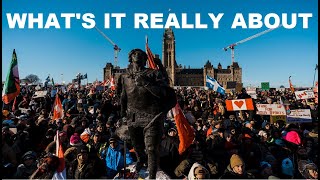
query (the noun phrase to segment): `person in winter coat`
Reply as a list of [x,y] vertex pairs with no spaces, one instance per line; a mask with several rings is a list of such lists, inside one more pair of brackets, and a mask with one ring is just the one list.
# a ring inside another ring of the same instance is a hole
[[67,176],[68,179],[91,179],[100,178],[99,176],[98,178],[98,173],[95,172],[94,165],[89,158],[88,153],[88,149],[86,146],[82,146],[77,149],[77,158],[74,160],[69,168]]
[[209,171],[203,166],[197,162],[193,164],[189,172],[188,176],[188,180],[194,180],[205,179],[209,179],[210,177]]
[[130,153],[128,149],[126,149],[126,154],[124,158],[124,146],[118,142],[117,138],[113,137],[112,136],[109,140],[109,144],[110,144],[106,153],[106,164],[107,174],[107,178],[114,178],[115,175],[123,168],[124,168],[124,159],[125,157],[126,159],[126,164],[130,164],[133,163],[132,156],[131,158]]
[[318,167],[313,163],[311,163],[305,160],[300,160],[298,163],[298,169],[302,176],[307,179],[318,179]]
[[59,158],[56,156],[49,154],[48,153],[47,157],[42,158],[38,166],[38,170],[37,168],[30,177],[30,179],[51,179],[56,171],[59,165]]
[[245,169],[245,164],[241,157],[239,155],[235,154],[233,154],[230,159],[230,163],[227,167],[224,174],[219,178],[222,179],[254,179],[255,177],[251,174],[246,172]]
[[23,163],[18,166],[17,169],[16,174],[15,172],[14,178],[19,179],[28,179],[37,168],[36,156],[34,152],[30,151],[27,151],[22,157],[22,161]]

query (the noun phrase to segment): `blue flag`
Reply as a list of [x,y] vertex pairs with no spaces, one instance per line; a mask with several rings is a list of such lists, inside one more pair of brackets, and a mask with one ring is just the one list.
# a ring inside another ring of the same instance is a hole
[[223,95],[225,94],[225,89],[221,86],[220,85],[214,78],[210,77],[207,74],[206,79],[206,85],[208,88],[213,90]]

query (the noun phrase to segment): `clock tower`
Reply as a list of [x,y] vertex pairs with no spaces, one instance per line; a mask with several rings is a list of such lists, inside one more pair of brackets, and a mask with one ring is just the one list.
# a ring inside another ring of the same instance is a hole
[[166,69],[167,72],[170,79],[170,85],[173,86],[174,86],[175,82],[175,70],[176,66],[175,53],[175,41],[174,34],[171,28],[169,28],[165,30],[163,37],[163,50],[162,54],[163,64]]

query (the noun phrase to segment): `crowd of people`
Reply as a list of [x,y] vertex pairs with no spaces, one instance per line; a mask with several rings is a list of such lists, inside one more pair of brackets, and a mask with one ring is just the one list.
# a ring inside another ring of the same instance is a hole
[[[273,122],[268,115],[257,115],[256,110],[244,111],[227,111],[225,101],[226,100],[251,98],[244,89],[240,92],[229,93],[222,95],[214,91],[197,88],[175,88],[177,100],[189,123],[194,128],[195,137],[192,144],[180,155],[178,151],[179,143],[179,135],[172,115],[169,111],[164,124],[164,135],[161,142],[159,167],[172,179],[241,179],[251,178],[262,179],[318,179],[318,104],[314,103],[314,99],[304,100],[296,100],[294,93],[287,89],[282,92],[274,90],[266,91],[257,91],[257,99],[253,99],[253,104],[279,104],[283,102],[289,104],[289,109],[311,109],[312,123],[289,124],[280,120]],[[59,165],[59,160],[56,154],[56,141],[58,137],[63,147],[67,179],[90,179],[105,178],[112,179],[119,173],[123,173],[124,159],[127,165],[138,161],[129,139],[125,144],[116,131],[127,122],[121,117],[119,96],[113,90],[100,91],[83,87],[66,91],[59,88],[56,95],[60,98],[64,112],[64,118],[52,120],[53,107],[55,96],[48,94],[43,97],[34,97],[35,90],[34,86],[23,86],[20,95],[16,97],[15,102],[3,107],[2,114],[2,178],[31,179],[51,179]],[[51,88],[43,88],[41,90],[51,91]]]

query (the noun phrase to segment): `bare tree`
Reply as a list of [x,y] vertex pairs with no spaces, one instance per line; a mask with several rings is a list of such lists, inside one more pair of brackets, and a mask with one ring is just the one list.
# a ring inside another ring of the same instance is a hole
[[35,83],[39,83],[40,81],[39,77],[38,76],[33,74],[30,74],[26,76],[25,79],[26,82],[31,84]]

